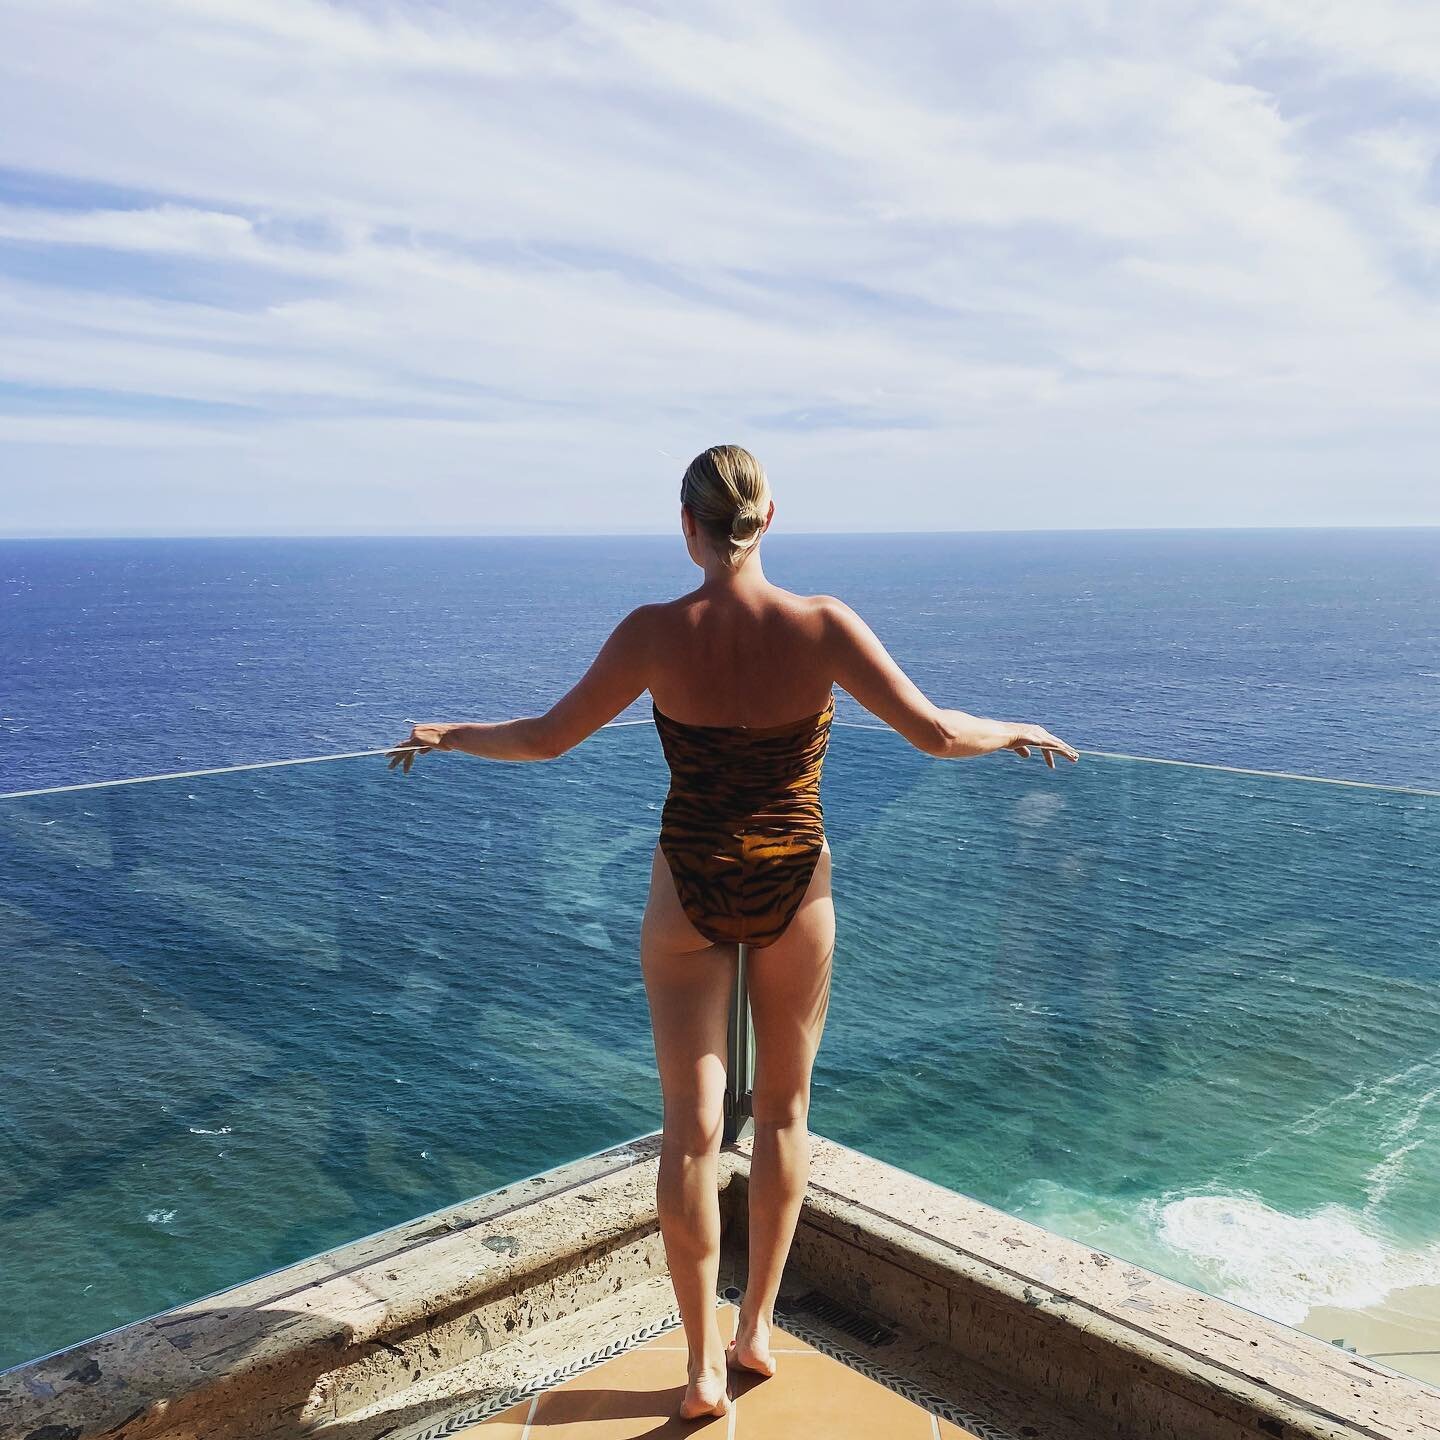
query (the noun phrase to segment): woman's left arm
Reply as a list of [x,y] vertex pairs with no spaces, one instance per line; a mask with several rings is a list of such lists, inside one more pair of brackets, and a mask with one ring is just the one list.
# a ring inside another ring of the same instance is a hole
[[619,622],[580,681],[543,715],[499,722],[417,723],[408,738],[389,753],[391,770],[401,763],[407,774],[415,756],[433,749],[460,751],[491,760],[536,761],[556,758],[575,746],[630,705],[648,687],[650,650],[650,606],[640,606]]

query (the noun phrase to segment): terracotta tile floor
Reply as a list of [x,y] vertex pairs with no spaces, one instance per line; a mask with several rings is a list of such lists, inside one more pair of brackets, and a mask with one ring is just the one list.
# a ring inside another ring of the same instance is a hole
[[[969,1434],[783,1331],[775,1331],[776,1376],[769,1379],[732,1371],[732,1414],[707,1420],[681,1421],[674,1417],[685,1387],[687,1358],[683,1334],[678,1328],[642,1344],[494,1418],[457,1433],[471,1440],[657,1440],[663,1437],[702,1436],[716,1440],[906,1440],[952,1440]],[[723,1307],[720,1327],[727,1340],[733,1336],[735,1307]]]

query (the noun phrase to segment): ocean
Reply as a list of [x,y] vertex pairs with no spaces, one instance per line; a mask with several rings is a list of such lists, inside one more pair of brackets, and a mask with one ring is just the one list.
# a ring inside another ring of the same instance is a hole
[[[1440,788],[1440,531],[1244,531],[766,538],[766,573],[789,588],[843,595],[937,703],[1044,724],[1088,754],[1055,774],[1010,756],[943,764],[910,749],[841,693],[823,785],[840,927],[832,1008],[815,1080],[814,1129],[1109,1252],[1296,1325],[1314,1305],[1363,1306],[1402,1286],[1440,1283],[1440,877],[1440,799],[1411,791]],[[656,1127],[660,1110],[635,944],[665,778],[652,726],[616,725],[546,766],[424,756],[407,777],[368,757],[0,800],[0,962],[9,995],[0,1023],[0,1365],[13,1364]],[[413,719],[497,719],[541,710],[575,680],[620,614],[695,583],[679,538],[458,538],[0,541],[0,789],[8,791],[376,748],[401,740]],[[1326,776],[1390,787],[1332,786],[1113,758],[1097,751]]]

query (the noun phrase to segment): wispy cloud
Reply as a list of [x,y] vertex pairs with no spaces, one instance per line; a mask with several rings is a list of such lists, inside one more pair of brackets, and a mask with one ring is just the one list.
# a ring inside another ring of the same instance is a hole
[[608,530],[670,527],[683,460],[721,438],[752,446],[772,471],[779,523],[806,530],[1132,524],[1440,522],[1432,457],[1440,436],[1440,13],[1414,5],[1293,0],[1055,6],[921,3],[650,6],[582,0],[486,7],[284,0],[9,0],[0,23],[0,441],[10,533],[127,530]]

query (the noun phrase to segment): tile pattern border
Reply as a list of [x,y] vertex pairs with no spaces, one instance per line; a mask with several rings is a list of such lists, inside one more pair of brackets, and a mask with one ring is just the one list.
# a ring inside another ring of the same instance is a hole
[[792,1314],[782,1311],[777,1307],[776,1324],[850,1368],[911,1401],[925,1410],[970,1432],[981,1440],[1019,1440],[1012,1433],[903,1376],[851,1350]]
[[[674,1311],[605,1346],[519,1386],[513,1386],[422,1427],[395,1432],[391,1440],[441,1440],[480,1423],[644,1343],[681,1327],[679,1312]],[[776,1307],[776,1325],[835,1360],[932,1414],[963,1428],[982,1440],[1019,1440],[1012,1433],[903,1376],[851,1350],[793,1314]],[[719,1305],[734,1303],[732,1297],[716,1297]]]
[[521,1385],[508,1387],[475,1404],[454,1412],[438,1422],[430,1422],[421,1427],[393,1432],[391,1440],[439,1440],[498,1415],[522,1401],[550,1390],[564,1381],[590,1370],[652,1338],[678,1328],[681,1322],[677,1310],[605,1346]]

